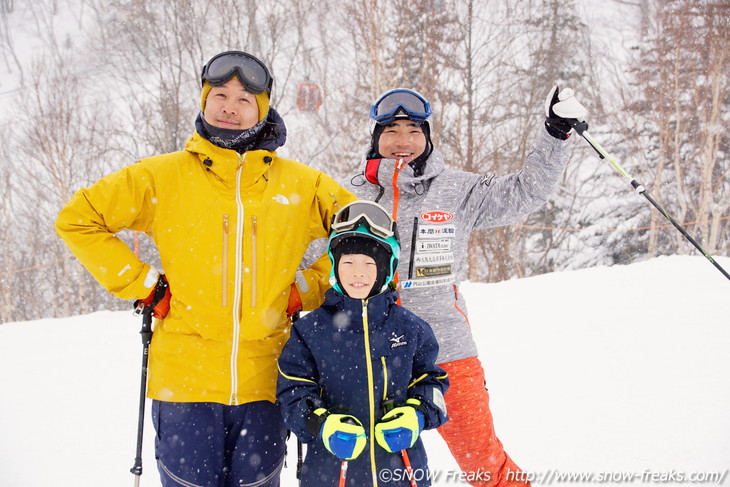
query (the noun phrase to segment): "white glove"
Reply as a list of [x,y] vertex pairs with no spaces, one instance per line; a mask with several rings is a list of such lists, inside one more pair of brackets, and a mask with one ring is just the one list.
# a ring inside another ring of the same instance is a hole
[[583,121],[588,113],[587,109],[575,98],[573,90],[568,88],[560,90],[558,86],[553,86],[546,97],[545,108],[546,117],[545,124],[548,131],[553,137],[563,140],[567,139],[570,135],[573,126],[570,121]]

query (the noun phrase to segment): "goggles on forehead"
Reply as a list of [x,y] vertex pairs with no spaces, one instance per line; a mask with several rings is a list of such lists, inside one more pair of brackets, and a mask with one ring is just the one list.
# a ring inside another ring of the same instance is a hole
[[385,239],[392,237],[395,233],[395,223],[385,209],[376,203],[364,200],[359,200],[347,205],[334,215],[331,227],[332,232],[336,234],[356,229],[361,224],[366,226],[372,234]]
[[406,89],[400,88],[385,92],[375,103],[371,108],[370,118],[374,120],[379,124],[388,123],[394,120],[399,112],[403,112],[409,119],[420,122],[426,121],[431,116],[432,112],[431,106],[421,95],[414,91]]
[[201,76],[201,84],[207,81],[214,86],[218,86],[230,80],[234,75],[238,77],[246,90],[254,94],[259,94],[266,90],[270,95],[273,80],[266,66],[254,56],[241,51],[226,51],[215,56],[209,60],[203,68]]

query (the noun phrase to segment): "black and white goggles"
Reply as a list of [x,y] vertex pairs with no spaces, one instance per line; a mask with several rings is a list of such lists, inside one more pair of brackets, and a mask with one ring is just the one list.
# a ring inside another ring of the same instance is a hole
[[430,104],[418,93],[412,90],[402,88],[398,88],[384,93],[371,107],[370,118],[381,124],[390,123],[396,118],[399,113],[404,113],[409,119],[420,122],[426,121],[432,115],[432,110]]
[[396,224],[384,208],[375,202],[364,200],[359,200],[345,206],[337,213],[333,217],[331,229],[335,234],[356,229],[360,225],[366,226],[372,234],[385,239],[392,237],[395,233]]
[[273,79],[265,65],[257,58],[247,53],[240,51],[227,51],[218,54],[209,60],[203,68],[201,76],[201,85],[207,80],[212,86],[218,86],[230,80],[234,75],[238,77],[246,90],[254,94],[259,94],[266,90],[270,95]]

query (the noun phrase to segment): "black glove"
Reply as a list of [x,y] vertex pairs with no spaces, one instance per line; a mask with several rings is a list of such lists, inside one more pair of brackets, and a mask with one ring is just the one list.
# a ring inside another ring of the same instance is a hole
[[567,88],[560,91],[559,86],[554,86],[550,91],[546,99],[545,108],[546,116],[545,125],[548,132],[554,137],[561,140],[566,140],[570,135],[573,125],[571,122],[582,122],[587,114],[587,110],[574,96],[573,90]]

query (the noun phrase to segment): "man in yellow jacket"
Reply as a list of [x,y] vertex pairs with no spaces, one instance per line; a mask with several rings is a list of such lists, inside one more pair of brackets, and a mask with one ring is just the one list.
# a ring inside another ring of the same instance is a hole
[[[296,162],[278,157],[275,150],[285,143],[286,131],[282,118],[269,106],[272,78],[263,62],[242,51],[226,51],[215,56],[203,67],[201,105],[195,131],[182,151],[146,158],[78,191],[57,216],[56,231],[86,268],[110,292],[123,299],[148,299],[154,294],[157,286],[169,283],[169,291],[154,313],[157,319],[150,348],[148,397],[152,398],[153,421],[157,431],[156,454],[163,485],[237,486],[241,485],[278,486],[285,449],[285,431],[275,399],[278,356],[288,336],[290,324],[287,311],[299,298],[305,310],[319,307],[328,284],[329,261],[326,255],[307,271],[296,270],[311,240],[327,236],[332,214],[356,198],[327,175]],[[164,275],[140,260],[114,234],[125,229],[147,232],[158,248]]]

